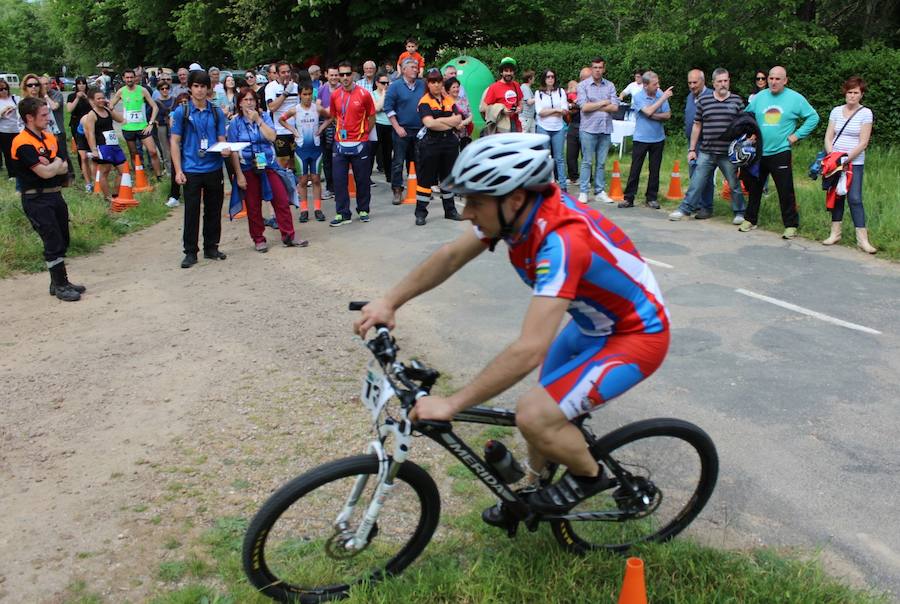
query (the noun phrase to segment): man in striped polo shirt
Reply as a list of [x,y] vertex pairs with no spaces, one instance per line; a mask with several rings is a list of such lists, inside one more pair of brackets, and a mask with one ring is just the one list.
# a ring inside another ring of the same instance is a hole
[[714,91],[712,95],[704,95],[697,99],[696,113],[690,139],[688,159],[697,161],[685,198],[677,210],[668,215],[670,220],[677,221],[698,211],[701,206],[701,197],[706,183],[717,166],[722,172],[731,188],[731,202],[734,215],[732,224],[741,224],[744,219],[745,203],[735,166],[729,161],[728,154],[729,141],[720,139],[733,120],[744,108],[744,103],[740,96],[729,91],[730,79],[728,71],[718,67],[713,73],[713,81]]

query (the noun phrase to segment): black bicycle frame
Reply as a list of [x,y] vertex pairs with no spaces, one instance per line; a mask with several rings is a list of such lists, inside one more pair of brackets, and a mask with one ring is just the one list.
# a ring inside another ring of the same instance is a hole
[[[486,461],[475,452],[458,436],[454,433],[450,422],[432,422],[416,424],[416,429],[440,445],[461,462],[495,494],[516,517],[523,518],[529,514],[528,506],[521,497],[510,488]],[[454,416],[455,421],[511,427],[515,427],[515,412],[500,408],[489,408],[476,406]]]

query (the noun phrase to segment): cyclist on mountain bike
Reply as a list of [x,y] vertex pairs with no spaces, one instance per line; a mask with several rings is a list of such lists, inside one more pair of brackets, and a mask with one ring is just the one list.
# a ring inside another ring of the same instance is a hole
[[[493,251],[500,239],[506,242],[513,267],[534,293],[518,338],[487,365],[470,383],[448,397],[428,396],[420,399],[409,416],[414,420],[451,420],[456,413],[492,398],[514,385],[542,363],[538,384],[517,401],[516,422],[528,445],[530,474],[536,478],[550,459],[566,466],[568,470],[559,481],[528,496],[530,506],[549,515],[562,513],[611,485],[602,468],[592,457],[578,428],[570,422],[632,388],[660,367],[669,345],[669,318],[660,290],[650,269],[626,234],[597,210],[578,203],[554,185],[548,135],[514,133],[485,137],[470,144],[459,156],[442,188],[467,196],[462,216],[476,227],[436,251],[381,298],[365,306],[353,330],[362,337],[376,323],[394,327],[394,314],[404,303],[437,286],[486,249]],[[501,511],[496,507],[487,509],[482,517],[490,524],[502,525]],[[560,332],[559,327],[566,311],[572,318]]]

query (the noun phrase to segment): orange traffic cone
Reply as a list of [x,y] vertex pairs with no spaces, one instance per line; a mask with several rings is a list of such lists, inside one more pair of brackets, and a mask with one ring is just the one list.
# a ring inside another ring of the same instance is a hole
[[[731,188],[726,178],[723,182],[723,186],[721,194],[722,199],[727,200],[731,200]],[[745,198],[748,196],[748,192],[742,181],[741,181],[741,189],[743,194]]]
[[621,590],[619,595],[618,604],[647,604],[647,599],[644,572],[644,564],[641,558],[633,557],[629,557],[626,562],[626,567]]
[[410,162],[408,172],[407,189],[406,196],[402,204],[416,204],[416,198],[417,180],[414,162]]
[[122,175],[118,194],[112,201],[111,210],[115,212],[123,211],[129,207],[137,206],[139,203],[133,196],[133,191],[131,175],[127,170]]
[[614,160],[613,171],[608,194],[611,199],[619,201],[624,200],[621,178],[620,165],[618,160]]
[[352,169],[352,167],[348,167],[348,196],[351,198],[355,198],[357,193],[356,188],[355,182],[355,178]]
[[665,197],[670,200],[680,200],[684,198],[683,192],[681,186],[681,178],[679,168],[679,161],[676,159],[671,175],[671,179],[668,191]]
[[101,186],[101,173],[99,168],[97,168],[95,173],[95,177],[93,187],[93,191],[95,195],[104,195]]
[[153,191],[153,187],[148,180],[143,166],[141,160],[140,155],[134,155],[135,175],[135,182],[133,190],[135,192],[146,192]]

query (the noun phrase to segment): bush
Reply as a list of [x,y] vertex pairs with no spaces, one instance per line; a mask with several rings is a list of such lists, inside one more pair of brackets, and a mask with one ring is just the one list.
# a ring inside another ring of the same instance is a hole
[[812,137],[822,139],[831,108],[842,103],[841,83],[850,75],[859,75],[867,81],[870,89],[862,101],[876,114],[873,141],[879,145],[900,144],[900,101],[893,93],[900,88],[900,72],[887,66],[900,64],[900,50],[880,45],[869,46],[862,49],[821,52],[786,50],[779,56],[756,58],[742,53],[730,58],[704,48],[685,34],[668,32],[637,33],[624,44],[537,43],[512,47],[482,47],[466,49],[447,49],[438,56],[440,64],[460,54],[474,56],[495,70],[501,58],[508,55],[516,58],[520,72],[526,69],[540,70],[552,67],[558,71],[562,85],[577,77],[580,69],[588,65],[592,57],[601,56],[607,59],[607,77],[619,90],[631,81],[632,70],[638,67],[658,72],[662,87],[675,86],[675,96],[672,104],[673,118],[666,124],[670,135],[681,133],[687,72],[694,67],[703,69],[709,78],[713,69],[722,66],[731,72],[731,89],[746,99],[756,69],[778,64],[785,65],[789,76],[789,85],[807,98],[820,115],[820,124]]

